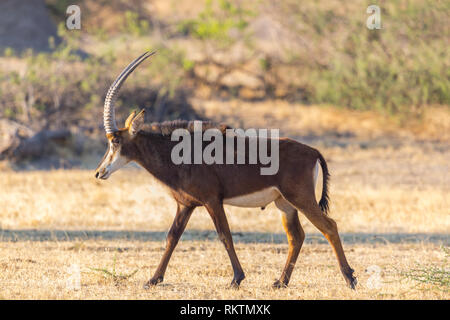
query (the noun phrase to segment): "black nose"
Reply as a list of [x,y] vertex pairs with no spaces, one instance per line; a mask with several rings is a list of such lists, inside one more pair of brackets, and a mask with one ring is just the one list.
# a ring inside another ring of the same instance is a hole
[[99,172],[96,172],[95,174],[95,178],[98,178],[99,174]]

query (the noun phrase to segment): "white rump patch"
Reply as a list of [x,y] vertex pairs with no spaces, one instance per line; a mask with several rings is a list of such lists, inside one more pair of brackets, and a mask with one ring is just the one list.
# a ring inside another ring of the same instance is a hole
[[318,159],[316,162],[316,164],[313,170],[313,175],[314,189],[316,188],[317,182],[319,172],[319,168],[320,164]]

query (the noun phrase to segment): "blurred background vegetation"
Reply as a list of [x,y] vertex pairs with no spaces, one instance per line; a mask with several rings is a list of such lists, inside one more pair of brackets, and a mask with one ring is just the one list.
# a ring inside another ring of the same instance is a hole
[[[14,135],[31,137],[42,131],[70,130],[72,145],[66,158],[85,150],[87,136],[94,141],[102,135],[102,104],[107,88],[125,65],[145,50],[157,50],[159,54],[128,79],[117,102],[119,116],[124,118],[132,109],[148,108],[148,120],[188,119],[204,117],[191,104],[192,99],[217,100],[269,101],[279,99],[307,106],[312,104],[359,110],[371,110],[386,117],[395,117],[401,123],[420,118],[429,106],[450,106],[450,58],[448,49],[450,38],[450,2],[437,0],[353,1],[308,1],[286,0],[281,1],[205,0],[193,1],[177,0],[116,0],[112,1],[76,0],[17,0],[14,7],[2,11],[17,22],[1,26],[8,31],[0,36],[0,119],[15,122]],[[20,46],[8,45],[8,37],[18,38],[12,31],[23,16],[18,2],[44,8],[46,12],[32,27],[38,29],[48,19],[55,27],[54,32],[48,32],[46,45]],[[81,9],[81,30],[66,30],[67,6],[77,4]],[[371,3],[381,6],[381,30],[368,30],[366,9]],[[21,140],[14,144],[11,139],[0,144],[0,154],[7,158],[31,156],[35,153],[16,151]]]

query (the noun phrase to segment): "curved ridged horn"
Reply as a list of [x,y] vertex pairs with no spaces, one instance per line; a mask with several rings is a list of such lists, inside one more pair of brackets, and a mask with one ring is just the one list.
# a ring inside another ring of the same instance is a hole
[[107,134],[113,133],[118,130],[115,119],[115,114],[114,103],[121,86],[127,78],[134,70],[136,67],[146,59],[156,53],[155,51],[153,52],[147,52],[142,55],[129,64],[116,79],[110,87],[106,95],[104,105],[104,114],[103,112],[104,127]]

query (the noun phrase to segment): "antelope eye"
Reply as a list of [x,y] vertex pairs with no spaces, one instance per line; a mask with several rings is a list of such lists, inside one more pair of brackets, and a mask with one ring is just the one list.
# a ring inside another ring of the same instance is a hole
[[112,139],[112,143],[117,145],[117,143],[118,145],[120,141],[118,137],[117,139],[116,137]]

